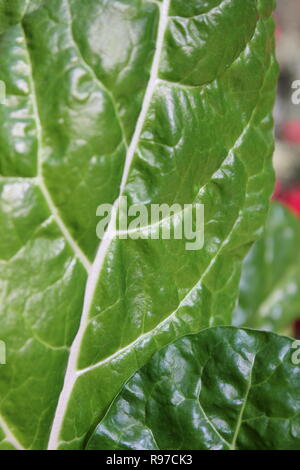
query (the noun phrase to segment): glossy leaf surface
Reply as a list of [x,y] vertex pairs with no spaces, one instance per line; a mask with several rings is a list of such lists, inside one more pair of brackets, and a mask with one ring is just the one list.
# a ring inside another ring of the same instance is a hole
[[[0,367],[0,424],[14,436],[16,445],[27,449],[46,448],[82,448],[90,431],[101,418],[124,383],[157,349],[181,336],[209,326],[229,323],[236,300],[242,259],[249,243],[261,233],[273,182],[271,162],[273,143],[271,110],[273,106],[277,69],[273,54],[273,22],[270,17],[273,2],[249,0],[190,2],[183,0],[161,1],[129,0],[31,0],[21,22],[0,35],[0,77],[7,85],[6,105],[0,107],[0,217],[2,229],[0,274],[1,302],[0,325],[1,339],[7,343],[7,364]],[[130,203],[203,203],[205,207],[205,244],[201,251],[186,251],[185,240],[117,239],[109,225],[107,238],[100,243],[96,235],[98,205],[117,201],[120,194],[126,195]]]
[[203,449],[207,450],[264,449],[300,449],[300,424],[299,401],[300,367],[293,364],[293,340],[270,333],[224,327],[219,327],[206,330],[196,335],[184,337],[156,353],[147,364],[130,379],[113,403],[105,417],[95,431],[88,444],[88,449],[165,449]]
[[300,316],[300,222],[288,209],[276,203],[272,203],[263,238],[257,241],[251,249],[245,259],[241,278],[239,303],[234,315],[233,321],[234,325],[268,330],[279,332],[291,325],[292,321]]

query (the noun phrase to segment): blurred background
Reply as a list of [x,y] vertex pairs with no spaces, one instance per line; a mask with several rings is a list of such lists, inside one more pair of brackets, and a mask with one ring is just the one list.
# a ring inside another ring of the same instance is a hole
[[[287,189],[295,186],[300,188],[300,91],[298,94],[299,105],[293,103],[292,97],[296,90],[292,88],[293,83],[298,79],[300,84],[300,0],[278,0],[278,5],[276,13],[276,21],[277,25],[276,32],[277,54],[280,67],[280,76],[277,102],[275,110],[276,132],[276,149],[274,157],[274,164],[278,180],[282,189]],[[300,195],[299,202],[298,214],[300,214]]]
[[[275,17],[277,26],[276,29],[276,39],[277,55],[280,67],[280,77],[278,91],[277,101],[275,109],[276,143],[274,158],[274,166],[276,174],[276,186],[274,198],[290,208],[300,219],[300,0],[278,0]],[[300,304],[299,306],[299,319],[294,326],[294,335],[300,339]],[[298,96],[296,94],[297,89],[293,88],[296,84],[299,79]],[[298,104],[292,101],[292,96],[297,97]]]

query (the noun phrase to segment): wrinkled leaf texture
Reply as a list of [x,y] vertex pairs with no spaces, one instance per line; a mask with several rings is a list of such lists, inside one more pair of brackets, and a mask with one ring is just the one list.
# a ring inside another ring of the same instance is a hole
[[107,414],[99,425],[88,443],[88,449],[149,450],[162,449],[225,450],[300,450],[299,377],[300,367],[293,363],[293,339],[277,335],[273,333],[227,327],[216,327],[180,339],[156,353],[147,364],[132,377],[112,404]]
[[[273,182],[271,163],[273,143],[271,114],[277,71],[273,53],[272,1],[266,0],[161,0],[88,0],[31,0],[23,11],[24,2],[16,2],[9,25],[24,16],[17,25],[7,28],[0,38],[0,78],[7,84],[7,103],[0,108],[1,235],[0,256],[1,307],[0,326],[1,338],[7,342],[7,365],[0,367],[0,426],[3,432],[3,444],[28,449],[80,449],[124,383],[156,350],[179,337],[215,325],[229,324],[236,300],[242,259],[250,243],[261,234]],[[108,237],[100,245],[96,235],[96,207],[102,203],[114,203],[120,194],[126,195],[131,203],[203,203],[205,207],[205,245],[201,251],[186,251],[184,240],[122,240]]]

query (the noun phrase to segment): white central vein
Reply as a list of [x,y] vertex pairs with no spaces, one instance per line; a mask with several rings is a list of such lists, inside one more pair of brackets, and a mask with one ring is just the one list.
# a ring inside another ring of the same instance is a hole
[[10,430],[3,417],[1,415],[0,417],[0,426],[2,429],[6,437],[6,440],[10,443],[18,450],[24,450],[24,449]]
[[[76,381],[79,376],[77,372],[77,363],[82,341],[88,322],[89,313],[98,281],[104,262],[107,251],[115,234],[115,228],[116,216],[119,204],[119,198],[115,201],[113,213],[105,235],[99,246],[97,254],[89,275],[87,282],[82,315],[79,328],[76,336],[71,347],[64,383],[58,402],[49,439],[48,450],[58,449],[59,444],[59,437],[69,400]],[[160,18],[158,28],[156,47],[147,88],[145,94],[141,110],[132,139],[127,151],[123,173],[120,188],[120,197],[125,187],[132,162],[140,137],[157,82],[159,66],[163,43],[168,20],[168,15],[170,0],[164,0],[160,7]]]

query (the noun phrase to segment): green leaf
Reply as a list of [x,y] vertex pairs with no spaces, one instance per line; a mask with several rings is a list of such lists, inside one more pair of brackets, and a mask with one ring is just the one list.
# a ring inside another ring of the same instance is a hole
[[25,12],[29,2],[29,0],[0,0],[0,35],[4,32],[11,26],[16,24],[20,22]]
[[[0,79],[6,82],[7,94],[6,106],[0,106],[0,218],[3,236],[0,241],[0,283],[1,287],[0,338],[7,343],[7,364],[0,369],[0,419],[25,449],[54,448],[82,448],[89,433],[101,418],[124,383],[156,350],[181,336],[210,326],[229,323],[236,300],[242,259],[249,244],[260,235],[266,214],[273,183],[271,156],[273,148],[272,111],[277,72],[274,56],[273,21],[255,0],[207,1],[192,1],[185,16],[186,0],[159,1],[129,0],[33,0],[20,24],[12,27],[0,36]],[[114,203],[118,207],[120,194],[127,196],[129,203],[205,204],[205,245],[200,251],[186,251],[185,240],[121,239],[113,235],[113,218],[105,239],[98,243],[96,208],[103,203]]]
[[89,440],[87,449],[125,449],[129,450],[154,449],[230,450],[277,449],[300,449],[300,424],[299,401],[300,367],[293,364],[293,340],[273,333],[239,329],[231,327],[219,327],[206,330],[196,335],[185,336],[155,354],[148,363],[131,378],[114,401],[106,415]]
[[242,326],[280,332],[289,326],[300,314],[300,222],[289,210],[276,203],[272,203],[263,238],[256,242],[245,259],[241,278],[239,303],[234,313],[233,324],[237,326]]
[[15,438],[11,434],[9,430],[5,425],[4,427],[0,420],[0,450],[16,450],[20,448],[20,444],[16,442]]

